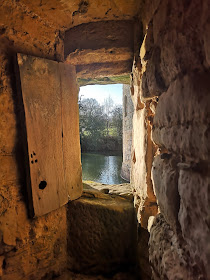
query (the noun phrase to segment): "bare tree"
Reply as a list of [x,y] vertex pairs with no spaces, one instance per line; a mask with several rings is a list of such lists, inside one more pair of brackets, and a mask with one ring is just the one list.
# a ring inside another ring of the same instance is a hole
[[109,97],[105,99],[104,100],[103,106],[105,115],[106,115],[106,133],[108,137],[109,134],[110,119],[111,117],[114,105],[114,103],[111,97],[110,98],[110,94]]

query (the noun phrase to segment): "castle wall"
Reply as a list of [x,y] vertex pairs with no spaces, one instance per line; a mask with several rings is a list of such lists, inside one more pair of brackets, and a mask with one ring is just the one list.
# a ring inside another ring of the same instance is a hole
[[[142,29],[144,36],[141,43],[137,40],[134,47],[135,54],[130,90],[134,108],[131,159],[131,181],[138,220],[141,227],[140,234],[145,231],[145,238],[139,238],[139,249],[143,240],[149,240],[149,257],[152,269],[153,279],[208,279],[210,274],[208,263],[209,249],[209,101],[210,51],[209,53],[210,35],[209,0],[187,1],[147,0],[142,2],[139,14],[139,29]],[[1,36],[0,58],[1,62],[0,73],[0,239],[0,274],[3,280],[17,279],[40,279],[44,277],[50,279],[59,274],[66,268],[67,254],[67,235],[66,206],[34,220],[28,217],[28,204],[26,192],[25,170],[21,134],[21,122],[20,115],[22,108],[18,106],[17,97],[16,78],[14,70],[14,54],[20,52],[59,61],[63,60],[63,39],[62,16],[59,17],[59,24],[51,23],[57,14],[50,15],[51,22],[44,20],[46,11],[40,12],[40,6],[35,9],[42,14],[42,18],[20,2],[8,1],[0,4]],[[73,14],[77,23],[82,16],[87,20],[93,18],[92,14],[86,15],[88,7],[78,7]],[[146,267],[141,254],[140,271]],[[120,19],[131,19],[131,15],[124,18],[122,12]],[[123,162],[130,161],[128,152]],[[106,19],[108,11],[106,10],[102,19]],[[117,15],[113,12],[111,20]],[[131,128],[130,118],[127,126]],[[60,8],[58,15],[63,15]],[[127,5],[134,1],[126,1]],[[124,6],[125,11],[130,7]],[[116,5],[116,12],[120,11]],[[147,251],[146,245],[143,250]]]
[[[0,38],[0,142],[0,251],[0,278],[4,280],[25,279],[40,279],[45,276],[51,279],[53,275],[57,275],[66,267],[66,242],[67,229],[66,222],[66,206],[41,217],[35,219],[29,218],[28,203],[26,189],[26,178],[24,161],[23,144],[21,130],[22,122],[19,116],[23,108],[19,106],[16,86],[15,59],[16,52],[20,52],[51,59],[60,59],[62,55],[62,44],[58,32],[42,20],[36,17],[22,6],[14,2],[12,5],[1,7],[0,14],[1,19],[4,23],[4,27],[1,31],[5,35]],[[15,20],[8,16],[8,10],[15,19]]]
[[132,84],[134,94],[132,98],[134,103],[133,140],[131,182],[134,189],[135,203],[138,210],[138,218],[141,226],[150,230],[149,245],[149,257],[153,272],[153,279],[208,279],[209,275],[208,257],[209,247],[209,226],[207,221],[209,214],[209,194],[208,190],[209,178],[209,108],[210,98],[209,91],[210,87],[209,80],[210,70],[209,41],[210,28],[209,21],[209,1],[164,1],[146,1],[142,13],[142,19],[145,35],[139,54],[139,59],[134,63]]
[[121,176],[128,181],[130,181],[130,177],[131,159],[132,136],[132,130],[133,108],[133,104],[130,93],[130,86],[124,84],[123,87],[123,161],[122,165]]

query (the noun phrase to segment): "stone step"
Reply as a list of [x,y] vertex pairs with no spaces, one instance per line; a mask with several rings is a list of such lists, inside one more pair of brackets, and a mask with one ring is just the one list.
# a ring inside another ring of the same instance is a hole
[[84,191],[82,197],[74,201],[69,202],[67,219],[69,224],[68,237],[68,251],[69,257],[68,268],[72,271],[88,274],[112,274],[119,271],[125,271],[125,269],[134,266],[136,262],[137,234],[137,226],[136,215],[132,200],[113,194],[106,194],[92,188],[88,185],[84,185]]

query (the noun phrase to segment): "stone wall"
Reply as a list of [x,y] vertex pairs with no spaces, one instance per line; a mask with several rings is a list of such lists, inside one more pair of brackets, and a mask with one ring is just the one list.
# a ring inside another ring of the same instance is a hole
[[[92,21],[105,20],[109,19],[106,13],[113,12],[112,21],[117,17],[115,13],[121,14],[120,19],[126,19],[131,20],[133,17],[133,12],[137,11],[130,6],[136,7],[134,2],[132,5],[125,3],[124,9],[131,15],[125,16],[124,11],[115,7],[105,7],[101,13],[101,17],[93,18],[95,14],[95,7],[99,4],[95,3],[90,8],[94,10],[87,16],[86,11],[81,11],[81,1],[70,5],[70,10],[58,1],[54,1],[51,6],[36,2],[25,4],[25,1],[13,1],[8,0],[0,2],[0,101],[0,214],[0,278],[4,280],[22,279],[51,279],[62,273],[67,268],[67,229],[68,225],[66,211],[67,213],[67,205],[46,215],[33,219],[28,216],[28,210],[29,204],[27,200],[26,185],[26,168],[24,159],[22,131],[22,122],[20,116],[23,112],[23,108],[18,104],[18,92],[16,86],[15,57],[17,52],[58,61],[62,61],[64,57],[63,38],[65,29],[72,27],[72,17],[80,19],[73,22],[79,24],[85,21]],[[76,10],[79,4],[79,11]]]
[[[209,38],[210,30],[209,1],[164,1],[145,1],[141,16],[145,35],[138,59],[134,62],[132,86],[134,108],[132,166],[132,181],[135,197],[135,203],[138,210],[138,219],[142,226],[150,230],[149,249],[149,256],[153,272],[153,279],[209,279],[210,272],[208,264],[209,250],[209,168],[209,126],[210,84],[209,79],[210,73]],[[152,159],[154,155],[155,157],[152,166]],[[156,205],[157,198],[158,209]]]
[[[21,132],[20,111],[22,110],[17,101],[16,79],[14,69],[14,58],[17,51],[37,56],[45,57],[50,59],[61,58],[60,38],[57,31],[31,13],[23,6],[14,2],[9,8],[6,4],[0,7],[0,16],[5,25],[1,28],[0,47],[0,133],[0,187],[0,278],[4,280],[22,279],[21,280],[48,278],[51,279],[65,269],[66,263],[67,232],[66,225],[66,208],[65,206],[44,216],[34,219],[28,218],[28,204],[26,190],[24,158]],[[10,13],[16,20],[12,20],[8,15],[8,10]]]
[[128,181],[130,181],[130,180],[131,157],[132,137],[132,131],[133,125],[132,127],[133,111],[134,110],[130,92],[130,86],[128,85],[123,85],[123,161],[122,165],[121,176]]
[[[84,22],[103,20],[134,19],[138,10],[135,5],[141,5],[139,16],[139,25],[144,34],[143,43],[138,43],[134,48],[135,53],[140,50],[134,59],[131,83],[131,96],[134,105],[131,179],[138,219],[141,226],[138,248],[146,247],[140,245],[141,241],[149,239],[149,256],[152,268],[153,279],[209,279],[210,272],[208,264],[209,250],[209,142],[209,114],[210,36],[209,0],[182,1],[156,0],[121,2],[111,7],[106,6],[98,18],[96,16],[99,2],[89,7],[85,0],[73,7],[61,5],[64,1],[56,1],[56,8],[32,1],[26,6],[23,1],[7,1],[0,4],[0,161],[0,276],[3,280],[22,279],[50,279],[59,274],[66,268],[67,252],[67,237],[66,206],[34,220],[28,217],[25,180],[25,170],[22,147],[20,114],[22,109],[18,106],[13,59],[16,52],[20,52],[59,61],[63,59],[63,30]],[[140,252],[140,270],[145,263],[146,256]],[[144,271],[148,276],[151,271]],[[124,16],[127,10],[129,14]]]

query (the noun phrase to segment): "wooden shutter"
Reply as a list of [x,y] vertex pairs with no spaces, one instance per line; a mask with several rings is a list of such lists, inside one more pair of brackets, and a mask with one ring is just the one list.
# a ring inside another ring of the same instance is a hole
[[73,200],[81,196],[82,190],[82,181],[79,130],[78,95],[78,90],[76,82],[76,74],[74,66],[49,60],[21,54],[17,54],[20,76],[22,96],[25,114],[26,128],[28,147],[28,154],[30,174],[30,190],[34,213],[35,216],[39,216],[56,209],[67,203],[69,200]]

